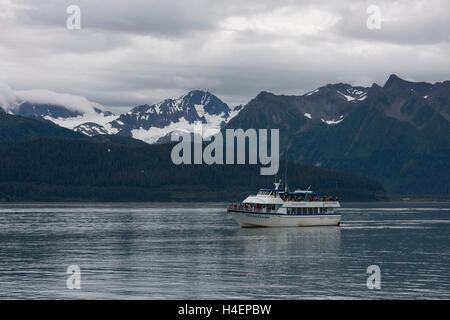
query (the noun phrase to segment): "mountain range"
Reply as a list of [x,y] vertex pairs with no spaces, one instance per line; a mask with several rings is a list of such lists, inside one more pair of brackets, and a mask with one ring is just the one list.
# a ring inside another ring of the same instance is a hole
[[[427,195],[432,194],[449,195],[450,185],[450,81],[434,84],[406,81],[392,74],[383,87],[375,84],[368,88],[354,88],[344,84],[329,85],[302,96],[275,95],[267,92],[262,92],[245,106],[241,113],[227,124],[226,128],[280,128],[283,154],[291,160],[340,171],[361,174],[373,178],[382,183],[390,193]],[[353,91],[359,95],[350,95]]]
[[388,192],[397,194],[448,195],[450,187],[450,98],[450,81],[432,83],[407,81],[392,74],[383,86],[375,84],[369,87],[355,86],[343,83],[329,84],[302,95],[278,95],[263,91],[244,106],[232,108],[211,93],[198,90],[192,91],[176,99],[167,99],[155,104],[147,104],[131,108],[129,112],[119,115],[114,115],[98,104],[91,103],[82,110],[57,104],[22,100],[3,109],[10,114],[44,119],[87,136],[104,135],[115,135],[139,139],[149,143],[170,143],[170,135],[179,132],[192,132],[194,122],[201,121],[209,136],[228,128],[280,129],[282,155],[290,160],[328,169],[368,176],[382,183]]
[[139,139],[149,143],[158,143],[170,141],[170,135],[180,132],[192,132],[194,123],[198,122],[202,123],[204,136],[210,136],[215,134],[240,111],[239,107],[232,110],[229,106],[214,95],[206,91],[194,90],[176,99],[167,99],[155,104],[147,104],[134,107],[127,113],[116,115],[109,111],[105,111],[103,107],[90,101],[90,107],[81,111],[61,105],[57,105],[46,103],[39,103],[28,101],[21,101],[14,103],[7,108],[7,112],[12,115],[42,118],[53,122],[61,126],[89,136],[100,134],[115,134]]

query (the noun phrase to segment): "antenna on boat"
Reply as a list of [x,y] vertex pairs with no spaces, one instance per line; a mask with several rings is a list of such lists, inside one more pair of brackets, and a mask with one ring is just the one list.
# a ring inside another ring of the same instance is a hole
[[286,157],[285,172],[285,192],[288,192],[287,177],[287,157]]

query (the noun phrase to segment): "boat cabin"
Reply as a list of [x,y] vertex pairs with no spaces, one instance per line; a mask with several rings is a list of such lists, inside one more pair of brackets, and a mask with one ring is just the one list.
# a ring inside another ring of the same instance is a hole
[[293,192],[285,191],[277,189],[260,189],[256,196],[259,197],[268,197],[279,198],[284,201],[338,201],[338,197],[332,197],[322,196],[309,190],[296,190]]

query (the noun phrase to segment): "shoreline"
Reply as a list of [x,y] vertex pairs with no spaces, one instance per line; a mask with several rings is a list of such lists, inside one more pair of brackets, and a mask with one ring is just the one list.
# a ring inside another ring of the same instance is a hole
[[[16,204],[20,205],[33,204],[42,205],[49,204],[47,205],[68,204],[99,204],[97,205],[106,204],[172,204],[185,203],[208,204],[223,204],[227,205],[232,201],[200,201],[202,200],[194,201],[190,200],[182,201],[117,201],[99,201],[77,200],[62,200],[60,201],[0,201],[0,205],[11,205]],[[402,204],[439,203],[448,203],[450,206],[450,198],[446,199],[416,199],[406,200],[396,199],[390,200],[368,201],[339,201],[343,204],[368,204],[372,203],[377,204]]]

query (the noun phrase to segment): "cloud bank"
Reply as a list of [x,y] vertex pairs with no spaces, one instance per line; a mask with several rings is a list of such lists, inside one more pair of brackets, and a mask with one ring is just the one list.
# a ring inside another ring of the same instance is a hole
[[[283,0],[214,1],[206,0],[168,1],[120,0],[101,1],[97,0],[58,1],[48,0],[0,0],[0,80],[20,91],[32,90],[36,98],[46,94],[32,89],[41,88],[56,92],[67,92],[115,108],[156,102],[168,97],[175,97],[193,89],[203,89],[214,93],[231,105],[245,103],[262,90],[287,94],[302,94],[327,83],[346,82],[356,85],[382,84],[392,72],[408,79],[432,82],[450,79],[450,37],[450,2],[446,0],[400,0],[396,1],[334,0],[301,1]],[[81,8],[81,30],[67,30],[66,25],[66,7],[75,3]],[[367,29],[367,7],[373,4],[378,5],[381,13],[381,30]]]
[[89,101],[85,97],[68,94],[59,93],[48,90],[12,90],[8,85],[0,83],[0,105],[5,111],[12,110],[18,106],[21,102],[25,101],[38,104],[51,104],[65,107],[71,110],[78,111],[85,113],[95,113],[94,107],[104,111],[104,106],[97,103]]

